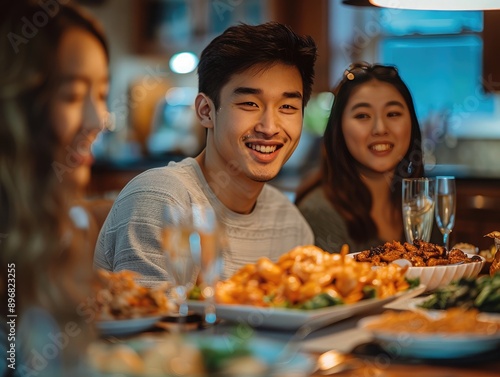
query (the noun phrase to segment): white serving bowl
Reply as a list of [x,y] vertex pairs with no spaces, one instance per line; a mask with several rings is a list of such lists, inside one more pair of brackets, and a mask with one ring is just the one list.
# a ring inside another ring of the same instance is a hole
[[[420,278],[420,284],[427,286],[426,291],[432,291],[439,287],[445,286],[452,282],[461,278],[465,278],[476,277],[480,272],[485,262],[485,258],[479,255],[477,256],[481,258],[481,261],[468,263],[448,265],[416,267],[409,267],[405,276],[409,279]],[[359,252],[347,254],[348,256],[353,258]],[[473,256],[472,254],[468,254],[469,258]]]
[[481,261],[468,263],[449,265],[417,267],[409,267],[406,273],[406,277],[410,279],[418,278],[420,279],[420,283],[426,285],[427,291],[431,291],[443,286],[445,286],[452,282],[461,278],[467,278],[476,277],[480,272],[486,259],[480,256]]

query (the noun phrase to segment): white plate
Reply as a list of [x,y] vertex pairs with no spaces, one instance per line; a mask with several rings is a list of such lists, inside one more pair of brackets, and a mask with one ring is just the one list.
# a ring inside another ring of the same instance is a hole
[[448,359],[464,357],[488,351],[494,349],[500,345],[500,331],[492,335],[458,334],[413,334],[409,332],[392,332],[385,330],[368,329],[367,326],[373,322],[379,321],[380,315],[362,318],[358,323],[358,327],[370,332],[378,343],[389,353],[399,356],[416,358],[437,359]]
[[[314,310],[291,309],[270,307],[259,307],[247,305],[216,304],[216,313],[219,318],[247,324],[253,327],[264,327],[287,330],[295,330],[306,324],[314,328],[320,328],[330,324],[363,312],[378,308],[398,298],[408,298],[416,296],[425,291],[425,286],[421,285],[413,289],[382,299],[366,299],[353,304],[338,305]],[[188,303],[189,309],[199,313],[203,313],[204,306],[204,302],[189,300]]]
[[157,315],[140,318],[128,319],[117,320],[101,321],[96,321],[96,326],[102,335],[107,336],[122,336],[134,334],[148,329],[166,315]]

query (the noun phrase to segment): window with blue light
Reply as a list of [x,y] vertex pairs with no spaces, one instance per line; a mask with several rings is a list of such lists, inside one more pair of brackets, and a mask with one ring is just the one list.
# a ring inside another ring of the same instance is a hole
[[424,35],[447,34],[455,34],[465,32],[481,32],[483,29],[483,13],[475,11],[426,11],[412,10],[390,9],[380,9],[380,19],[382,31],[387,35],[400,36],[416,34]]
[[[381,34],[378,47],[379,61],[397,66],[402,77],[412,92],[418,117],[422,122],[435,113],[445,114],[449,116],[458,113],[463,114],[469,111],[473,115],[481,114],[492,115],[495,109],[494,95],[484,93],[482,82],[482,66],[483,44],[481,33],[483,29],[483,13],[478,12],[413,11],[409,10],[385,9],[380,11]],[[466,106],[472,99],[475,107]]]
[[227,28],[230,26],[241,22],[249,24],[257,24],[262,22],[263,18],[264,8],[262,0],[247,0],[238,2],[232,1],[227,2],[219,1],[213,1],[209,9],[210,11],[210,32],[216,34],[220,34]]

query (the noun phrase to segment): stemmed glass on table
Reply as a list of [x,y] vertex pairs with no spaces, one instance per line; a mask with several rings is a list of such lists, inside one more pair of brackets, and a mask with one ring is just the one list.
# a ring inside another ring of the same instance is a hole
[[405,234],[407,242],[412,243],[417,239],[429,242],[431,235],[434,216],[435,195],[434,188],[434,180],[427,178],[408,178],[402,180],[402,200],[403,222]]
[[436,176],[435,191],[435,217],[437,225],[443,235],[443,244],[449,251],[449,236],[454,226],[455,220],[456,194],[455,179],[451,176]]
[[187,298],[187,294],[194,285],[197,277],[199,268],[195,262],[191,250],[191,244],[198,242],[199,236],[193,227],[192,215],[190,211],[184,211],[179,207],[167,205],[164,209],[162,236],[162,245],[166,261],[166,268],[169,278],[174,285],[174,299],[178,305],[179,309],[179,322],[183,324],[188,313]]
[[178,207],[170,206],[165,207],[163,231],[162,235],[164,252],[166,257],[166,269],[174,285],[175,298],[179,307],[180,323],[184,322],[188,313],[187,296],[198,278],[205,303],[205,320],[209,325],[216,322],[215,301],[215,286],[222,270],[222,246],[221,242],[224,238],[213,208],[204,204],[193,204],[187,212]]
[[214,209],[210,205],[193,204],[192,206],[194,227],[200,236],[199,243],[192,243],[192,251],[195,261],[200,269],[200,275],[198,280],[205,305],[205,322],[208,324],[214,324],[217,318],[215,304],[215,289],[223,268],[223,250],[226,246],[226,238],[222,225],[217,219]]

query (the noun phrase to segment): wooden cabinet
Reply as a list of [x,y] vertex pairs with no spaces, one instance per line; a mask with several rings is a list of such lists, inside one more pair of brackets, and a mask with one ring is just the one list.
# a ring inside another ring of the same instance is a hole
[[331,90],[330,85],[330,71],[329,20],[329,0],[315,0],[314,2],[302,0],[273,0],[269,2],[269,15],[271,19],[288,25],[297,33],[303,35],[310,35],[316,42],[318,49],[318,55],[315,67],[315,76],[313,90],[315,92],[327,91]]
[[129,169],[118,170],[103,168],[99,168],[97,169],[93,169],[91,181],[87,188],[87,197],[92,198],[113,197],[117,195],[121,190],[129,181],[142,172],[141,170]]
[[464,242],[471,243],[479,247],[480,250],[488,248],[493,244],[492,239],[483,237],[487,233],[497,230],[500,231],[500,179],[457,179],[457,199],[456,220],[454,229],[450,236],[450,245],[459,242]]
[[87,188],[87,196],[90,198],[114,198],[125,186],[133,178],[143,172],[151,168],[165,166],[171,161],[179,161],[186,156],[176,155],[167,155],[163,158],[145,159],[125,164],[106,163],[102,162],[95,164],[92,168],[92,173],[91,180]]
[[498,47],[498,37],[500,34],[500,10],[495,11],[488,11],[484,12],[483,52],[483,87],[486,92],[500,92],[500,51]]

